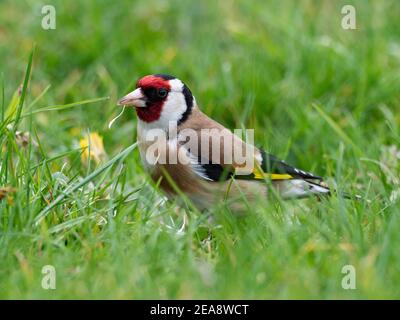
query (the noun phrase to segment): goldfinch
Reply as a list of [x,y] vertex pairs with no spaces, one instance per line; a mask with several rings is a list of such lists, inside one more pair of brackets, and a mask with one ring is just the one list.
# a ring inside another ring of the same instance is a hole
[[[257,197],[266,197],[272,189],[284,199],[293,198],[303,198],[312,195],[330,195],[331,190],[322,184],[322,178],[313,174],[294,167],[244,141],[220,124],[207,116],[200,109],[190,89],[180,80],[172,76],[163,74],[146,75],[137,81],[136,89],[119,100],[118,105],[135,107],[138,120],[137,127],[138,144],[142,161],[151,178],[160,185],[168,197],[173,198],[182,192],[200,209],[206,209],[223,200],[231,201],[240,207],[238,199],[246,198],[248,203]],[[244,162],[240,162],[233,156],[227,157],[227,141],[241,152],[246,151],[247,155]],[[181,135],[188,129],[197,136],[198,141],[188,147]],[[223,143],[215,150],[209,148],[213,139]],[[156,134],[165,133],[165,140],[154,141]],[[176,125],[175,132],[171,132],[171,123]]]

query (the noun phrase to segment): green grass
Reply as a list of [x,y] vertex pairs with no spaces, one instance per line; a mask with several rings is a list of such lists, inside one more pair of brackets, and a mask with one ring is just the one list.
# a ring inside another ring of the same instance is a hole
[[[396,0],[372,1],[167,1],[156,0],[136,1],[46,1],[57,9],[57,30],[41,29],[41,2],[3,0],[0,4],[0,188],[9,193],[0,202],[0,298],[334,298],[400,298],[400,135],[400,30],[399,26],[400,4]],[[136,124],[134,110],[127,110],[109,131],[108,122],[120,111],[115,102],[132,87],[138,77],[152,73],[170,73],[185,81],[206,113],[231,128],[254,128],[257,142],[271,152],[302,168],[324,176],[339,189],[360,194],[371,201],[348,201],[335,197],[319,202],[315,199],[285,202],[262,200],[252,203],[247,216],[237,217],[222,206],[207,214],[179,209],[175,203],[166,203],[143,171],[137,150],[133,150],[136,139]],[[90,133],[96,132],[103,137],[106,154],[97,162],[82,162],[79,141]],[[341,29],[341,6],[352,3],[357,9],[357,31]],[[57,272],[57,290],[42,290],[42,266],[52,264]],[[342,290],[342,266],[352,264],[357,272],[357,290]],[[24,146],[15,131],[30,133]],[[188,222],[184,232],[178,232],[186,214]],[[29,57],[35,46],[32,63]]]

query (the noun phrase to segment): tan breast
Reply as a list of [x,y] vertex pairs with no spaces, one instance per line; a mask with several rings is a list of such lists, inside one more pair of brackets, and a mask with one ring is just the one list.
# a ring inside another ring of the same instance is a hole
[[[259,196],[266,197],[266,188],[260,187],[260,182],[250,181],[233,181],[215,182],[204,179],[194,173],[190,164],[176,163],[171,163],[170,158],[175,159],[178,157],[188,160],[184,163],[190,163],[189,159],[185,155],[187,151],[175,142],[166,144],[162,142],[157,146],[152,142],[145,142],[140,134],[144,134],[138,131],[139,148],[143,164],[149,173],[153,181],[160,184],[160,186],[170,198],[179,194],[179,190],[186,194],[201,210],[213,205],[222,199],[237,199],[245,197],[253,198]],[[194,108],[190,117],[183,124],[178,127],[178,133],[187,128],[189,128],[200,134],[200,130],[206,128],[220,130],[226,130],[222,125],[203,114],[198,108]],[[156,158],[166,160],[161,163],[158,161],[149,163],[146,157],[150,147],[157,151]],[[243,147],[244,142],[232,134],[233,141]],[[198,152],[211,158],[210,151],[204,152],[199,144]],[[224,156],[223,151],[224,146],[222,143],[221,150],[222,157]],[[223,157],[220,161],[222,165],[229,165],[224,163]],[[260,151],[254,148],[255,153]],[[198,153],[193,155],[197,157]],[[231,165],[235,166],[235,162]]]

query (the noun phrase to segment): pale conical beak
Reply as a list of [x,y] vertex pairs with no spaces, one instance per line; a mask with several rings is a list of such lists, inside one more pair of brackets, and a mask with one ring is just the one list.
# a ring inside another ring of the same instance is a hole
[[146,99],[141,90],[141,88],[138,88],[125,96],[118,101],[117,104],[121,106],[129,106],[142,107],[146,107]]

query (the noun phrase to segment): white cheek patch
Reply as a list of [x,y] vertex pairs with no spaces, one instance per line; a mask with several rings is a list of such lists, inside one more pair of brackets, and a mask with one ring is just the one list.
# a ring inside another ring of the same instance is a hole
[[170,90],[173,91],[182,92],[183,85],[184,85],[182,81],[178,79],[173,79],[169,81],[170,87],[171,87]]
[[187,108],[185,98],[181,92],[177,92],[171,91],[168,96],[166,101],[164,103],[160,117],[158,121],[161,128],[162,127],[168,127],[169,121],[178,121]]

